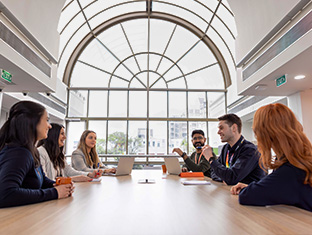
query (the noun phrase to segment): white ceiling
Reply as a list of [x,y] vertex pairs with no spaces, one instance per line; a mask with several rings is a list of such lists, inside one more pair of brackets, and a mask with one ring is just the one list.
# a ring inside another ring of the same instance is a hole
[[[294,58],[263,78],[262,80],[245,90],[242,94],[245,95],[268,96],[288,96],[297,92],[306,90],[312,88],[312,46]],[[285,74],[287,74],[287,82],[279,87],[275,87],[277,86],[275,80]],[[260,84],[263,85],[267,85],[267,88],[264,90],[256,90],[255,87]],[[295,80],[294,77],[301,74],[306,75],[305,79],[299,80]]]

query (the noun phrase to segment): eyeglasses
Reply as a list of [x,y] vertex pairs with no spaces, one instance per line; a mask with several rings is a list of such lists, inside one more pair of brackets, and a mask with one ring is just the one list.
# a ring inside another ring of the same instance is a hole
[[191,139],[195,141],[204,139],[204,137],[200,137],[202,136],[199,137],[195,137]]

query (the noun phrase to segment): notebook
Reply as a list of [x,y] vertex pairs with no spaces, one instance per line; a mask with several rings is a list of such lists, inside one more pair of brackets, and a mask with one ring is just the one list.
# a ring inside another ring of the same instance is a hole
[[164,158],[166,167],[169,174],[179,175],[181,172],[181,167],[179,161],[177,157],[171,157],[169,158]]
[[106,175],[113,176],[129,175],[131,174],[134,162],[134,157],[121,157],[119,160],[115,175],[114,173],[109,173]]

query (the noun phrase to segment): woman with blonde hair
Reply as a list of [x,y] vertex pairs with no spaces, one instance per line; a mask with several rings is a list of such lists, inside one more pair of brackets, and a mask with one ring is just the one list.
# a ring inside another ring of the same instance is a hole
[[62,177],[63,176],[67,177],[71,177],[74,182],[83,182],[92,181],[92,178],[97,178],[101,175],[102,171],[95,170],[92,172],[88,172],[78,171],[72,168],[66,161],[64,153],[64,147],[65,143],[64,142],[66,138],[65,130],[64,126],[56,123],[51,123],[51,128],[48,133],[48,137],[45,139],[39,141],[37,145],[41,163],[44,172],[49,179],[54,180],[58,177]]
[[79,171],[93,172],[95,168],[96,169],[100,168],[104,168],[104,173],[115,173],[117,169],[113,168],[109,169],[104,166],[100,160],[96,151],[96,133],[93,131],[89,130],[85,130],[82,134],[79,142],[78,147],[72,154],[72,167]]
[[[303,127],[296,118],[293,112],[287,106],[278,103],[276,104],[270,104],[262,107],[257,110],[254,116],[253,128],[258,144],[258,148],[261,155],[259,163],[264,170],[273,169],[272,173],[268,175],[260,181],[248,184],[239,183],[231,188],[231,193],[235,195],[239,194],[239,200],[240,204],[261,206],[281,204],[290,205],[312,211],[312,145],[303,131]],[[272,157],[272,149],[276,155]]]

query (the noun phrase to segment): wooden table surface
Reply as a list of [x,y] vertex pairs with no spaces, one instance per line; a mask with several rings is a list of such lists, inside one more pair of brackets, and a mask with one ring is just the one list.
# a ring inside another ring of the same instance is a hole
[[[236,234],[312,234],[312,213],[298,208],[287,206],[257,207],[239,205],[237,196],[231,195],[229,191],[230,187],[213,181],[211,185],[196,185],[184,186],[180,182],[187,179],[171,175],[163,175],[161,171],[151,170],[134,170],[131,176],[121,176],[117,177],[109,176],[102,177],[102,182],[82,183],[75,183],[76,188],[73,196],[69,198],[13,208],[0,209],[0,234],[130,234]],[[154,184],[139,184],[138,180],[147,178],[156,180]]]

